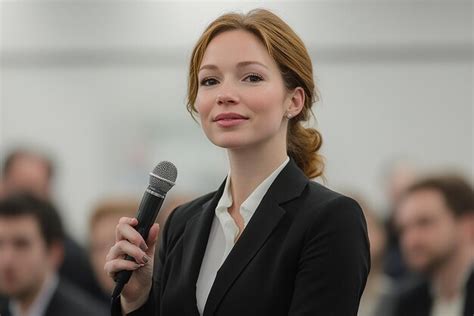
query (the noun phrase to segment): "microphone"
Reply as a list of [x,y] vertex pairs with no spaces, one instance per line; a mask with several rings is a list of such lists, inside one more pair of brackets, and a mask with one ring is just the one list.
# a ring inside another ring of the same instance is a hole
[[[138,225],[135,228],[143,238],[146,241],[151,227],[154,223],[167,193],[175,184],[177,176],[177,169],[171,162],[163,161],[157,165],[149,175],[149,184],[142,198],[137,214]],[[129,280],[133,271],[125,270],[117,272],[115,279],[116,284],[112,295],[112,299],[118,297],[122,291],[124,286]],[[132,261],[135,259],[127,254],[125,259]]]

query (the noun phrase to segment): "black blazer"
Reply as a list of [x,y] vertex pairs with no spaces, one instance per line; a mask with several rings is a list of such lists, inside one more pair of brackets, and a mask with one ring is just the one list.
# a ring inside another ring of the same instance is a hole
[[[82,316],[86,315],[91,316],[101,316],[108,315],[109,313],[107,306],[102,304],[90,297],[80,289],[65,281],[60,280],[59,284],[45,310],[44,316]],[[9,309],[9,302],[8,299],[0,303],[0,316],[11,316],[11,313]]]
[[[308,179],[291,159],[272,184],[240,237],[218,272],[205,305],[204,316],[216,315],[229,316],[295,315],[350,316],[357,314],[360,297],[364,289],[370,265],[369,248],[365,219],[359,205],[353,200],[332,191]],[[148,300],[142,307],[128,315],[199,316],[196,304],[196,283],[205,251],[216,206],[224,188],[224,182],[218,190],[179,207],[170,215],[164,228],[157,260],[152,290]],[[120,303],[117,299],[112,306],[113,314],[120,315]]]
[[[428,282],[424,281],[425,282],[420,282],[416,285],[402,291],[399,296],[398,301],[396,305],[395,316],[429,316],[431,312],[433,301],[430,291],[430,286]],[[464,303],[462,316],[474,316],[474,268],[471,272],[465,287],[465,303]]]

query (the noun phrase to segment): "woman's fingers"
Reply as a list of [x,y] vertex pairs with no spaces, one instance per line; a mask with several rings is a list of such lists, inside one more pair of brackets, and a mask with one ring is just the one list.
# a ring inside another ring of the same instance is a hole
[[[146,243],[141,235],[134,228],[138,223],[137,218],[123,217],[119,220],[116,230],[116,243],[111,248],[106,257],[106,264],[103,266],[108,275],[113,277],[118,271],[125,270],[135,270],[151,261],[154,254],[154,250],[159,231],[159,225],[155,223],[150,229]],[[126,260],[124,259],[127,255],[134,258],[134,260]]]
[[119,219],[119,223],[128,224],[132,226],[135,226],[138,222],[136,218],[134,217],[122,217]]
[[117,258],[123,258],[125,254],[134,258],[136,262],[140,264],[144,264],[148,263],[151,259],[146,253],[135,245],[131,243],[126,240],[121,240],[115,244],[109,251],[106,257],[107,261],[113,260]]
[[121,217],[116,227],[116,241],[120,240],[120,236],[119,234],[118,227],[122,225],[119,224],[126,224],[132,226],[136,226],[138,222],[138,221],[136,218],[132,217]]
[[125,219],[123,222],[119,222],[119,223],[116,228],[116,242],[119,242],[121,240],[127,240],[131,243],[139,247],[143,250],[145,251],[149,248],[148,247],[145,242],[141,235],[136,231],[134,227],[132,227],[130,223],[135,223],[136,226],[136,219],[133,219],[133,221],[125,222]]
[[154,223],[156,224],[153,224],[149,231],[148,237],[147,240],[148,249],[146,252],[148,255],[152,257],[154,255],[155,247],[156,242],[158,237],[160,228],[158,223]]
[[104,269],[110,277],[114,278],[116,273],[123,270],[128,270],[133,271],[139,268],[144,266],[144,264],[139,264],[133,261],[131,261],[123,259],[116,259],[108,261],[107,261],[105,265],[104,264]]

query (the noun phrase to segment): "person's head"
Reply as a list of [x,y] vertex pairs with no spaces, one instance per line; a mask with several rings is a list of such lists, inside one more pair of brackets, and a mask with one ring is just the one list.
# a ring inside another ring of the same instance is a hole
[[125,198],[115,199],[111,198],[100,202],[92,212],[89,223],[89,241],[90,257],[93,269],[101,287],[106,293],[110,293],[114,286],[114,281],[104,272],[105,259],[108,252],[115,242],[115,230],[120,218],[125,216],[130,217],[134,217],[139,206],[138,200],[132,199],[123,199]]
[[58,269],[63,259],[63,243],[64,233],[60,218],[55,208],[49,202],[27,194],[9,195],[0,201],[0,294],[20,300],[34,297],[41,287],[46,277]]
[[10,152],[5,158],[2,170],[2,178],[4,195],[13,194],[17,192],[29,192],[43,198],[49,198],[51,193],[52,179],[54,175],[54,168],[52,160],[44,154],[32,149],[17,149]]
[[282,146],[309,178],[320,176],[323,170],[322,157],[317,153],[322,143],[321,135],[314,129],[303,127],[302,123],[310,118],[312,104],[319,99],[313,79],[312,63],[304,44],[294,31],[281,19],[269,11],[262,9],[255,9],[246,14],[230,13],[222,15],[211,23],[200,37],[192,53],[189,70],[188,85],[188,111],[192,114],[198,114],[204,131],[210,140],[218,146],[230,149],[254,148],[266,145],[273,148]]
[[410,186],[402,196],[398,207],[395,213],[395,223],[400,235],[400,247],[409,267],[416,271],[430,275],[434,273],[461,253],[465,253],[468,248],[473,245],[474,193],[472,187],[462,178],[454,176],[441,176],[422,179]]

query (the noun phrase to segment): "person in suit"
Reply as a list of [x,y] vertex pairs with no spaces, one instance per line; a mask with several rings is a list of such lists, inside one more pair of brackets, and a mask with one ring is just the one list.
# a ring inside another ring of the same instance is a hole
[[[53,201],[53,185],[56,172],[54,161],[45,153],[37,149],[26,147],[18,147],[8,152],[4,159],[2,168],[0,190],[0,197],[23,192],[26,192],[47,200]],[[63,241],[65,251],[63,260],[59,270],[60,275],[66,278],[70,282],[79,287],[93,296],[100,296],[102,293],[94,274],[86,252],[83,247],[66,232]]]
[[54,207],[49,203],[31,195],[21,194],[7,196],[0,201],[0,295],[4,296],[0,303],[0,315],[5,316],[33,315],[40,316],[87,315],[96,316],[107,315],[106,305],[101,305],[89,297],[83,292],[59,277],[58,269],[63,257],[63,238],[64,234],[59,216]]
[[[105,268],[111,278],[122,269],[135,271],[120,295],[113,300],[112,311],[114,315],[247,315],[320,315],[355,316],[370,267],[369,245],[365,220],[361,209],[355,201],[310,180],[323,174],[323,161],[318,151],[321,145],[320,132],[301,124],[309,119],[313,102],[318,98],[313,79],[311,60],[302,41],[286,23],[268,10],[258,9],[245,14],[229,13],[218,18],[207,27],[193,50],[189,72],[188,111],[199,116],[202,128],[211,142],[227,151],[230,166],[228,175],[217,190],[176,208],[168,218],[163,230],[159,251],[155,263],[154,248],[159,229],[158,224],[152,227],[146,241],[132,228],[137,224],[136,218],[121,218],[117,227],[116,243],[109,251]],[[133,256],[135,261],[122,260],[126,254]]]
[[422,280],[403,289],[396,304],[396,316],[474,316],[474,193],[472,187],[461,177],[449,175],[426,177],[420,180],[406,190],[395,213],[395,223],[400,235],[400,243],[402,252],[409,267],[423,276]]

